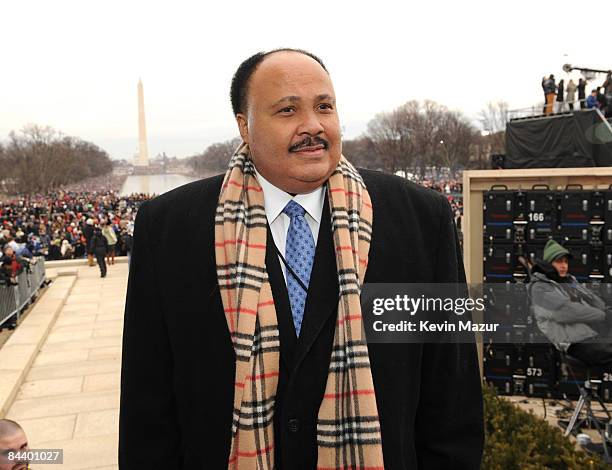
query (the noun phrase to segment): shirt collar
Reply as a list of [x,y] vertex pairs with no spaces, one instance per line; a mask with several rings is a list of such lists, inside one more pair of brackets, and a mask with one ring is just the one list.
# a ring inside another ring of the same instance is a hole
[[269,223],[273,223],[282,212],[286,205],[292,200],[300,204],[306,211],[317,223],[321,222],[322,213],[325,195],[325,184],[319,187],[310,193],[302,194],[298,194],[293,197],[288,193],[277,187],[268,181],[255,169],[257,179],[261,186],[263,191],[266,216]]

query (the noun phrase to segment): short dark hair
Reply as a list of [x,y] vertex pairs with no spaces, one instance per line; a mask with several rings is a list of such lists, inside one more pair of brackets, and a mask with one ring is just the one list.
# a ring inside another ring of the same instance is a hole
[[230,97],[234,115],[245,112],[247,104],[248,85],[250,78],[262,61],[268,56],[277,52],[296,52],[307,56],[315,60],[328,73],[329,73],[322,60],[315,55],[307,51],[301,49],[287,48],[279,48],[265,52],[259,52],[253,55],[242,62],[236,71],[232,79],[230,91]]
[[0,438],[4,438],[13,434],[18,431],[23,431],[23,428],[16,422],[12,420],[4,418],[6,419],[0,419]]

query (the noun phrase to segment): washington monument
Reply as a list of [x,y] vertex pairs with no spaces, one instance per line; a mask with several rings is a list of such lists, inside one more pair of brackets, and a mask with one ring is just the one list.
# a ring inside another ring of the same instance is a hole
[[148,150],[146,130],[143,85],[141,80],[139,78],[138,87],[138,114],[139,136],[139,152],[136,160],[134,164],[136,166],[148,166],[149,164]]

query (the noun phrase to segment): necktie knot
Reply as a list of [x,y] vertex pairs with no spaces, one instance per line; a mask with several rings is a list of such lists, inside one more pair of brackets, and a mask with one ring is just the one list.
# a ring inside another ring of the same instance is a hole
[[283,210],[283,214],[284,213],[292,219],[299,217],[304,216],[305,210],[301,205],[293,200],[291,200],[287,204]]

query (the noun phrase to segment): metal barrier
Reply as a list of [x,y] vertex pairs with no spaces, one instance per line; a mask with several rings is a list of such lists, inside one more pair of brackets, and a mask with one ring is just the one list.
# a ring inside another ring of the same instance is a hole
[[46,279],[45,274],[45,266],[43,257],[39,257],[35,264],[31,264],[29,269],[24,269],[24,271],[17,276],[17,285],[9,286],[0,286],[0,327],[7,322],[13,317],[19,314],[25,306],[29,304],[32,299],[36,294]]

